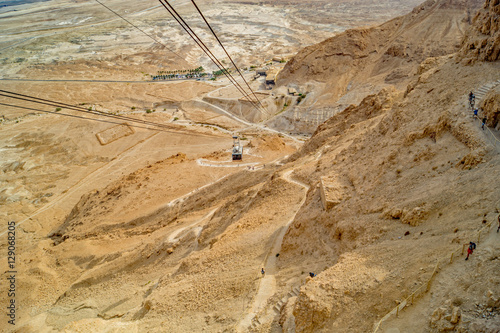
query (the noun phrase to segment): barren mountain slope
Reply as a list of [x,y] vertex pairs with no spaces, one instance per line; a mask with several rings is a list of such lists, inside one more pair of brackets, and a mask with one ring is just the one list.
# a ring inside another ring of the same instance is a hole
[[293,86],[308,96],[299,105],[290,108],[269,123],[274,126],[283,127],[296,132],[313,131],[319,123],[310,117],[318,113],[319,122],[326,120],[328,116],[341,110],[353,103],[359,103],[364,96],[375,93],[384,87],[394,85],[400,89],[404,87],[414,78],[418,64],[429,56],[434,57],[453,53],[458,50],[465,30],[469,25],[470,18],[482,2],[478,0],[429,0],[417,7],[410,13],[373,28],[350,30],[312,46],[306,47],[290,60],[279,74],[277,86]]
[[[471,239],[480,227],[496,218],[500,195],[498,188],[499,154],[465,108],[467,92],[500,76],[497,64],[479,63],[471,67],[464,67],[452,58],[444,57],[427,61],[421,66],[419,79],[407,96],[394,90],[385,90],[336,116],[320,127],[311,140],[284,165],[267,165],[263,170],[239,172],[138,219],[114,221],[113,207],[126,203],[135,191],[147,192],[140,184],[163,168],[188,162],[179,156],[125,176],[119,182],[83,198],[53,238],[39,243],[45,250],[43,261],[29,272],[39,275],[44,284],[29,284],[34,293],[22,302],[36,305],[31,319],[23,321],[25,330],[101,331],[105,328],[132,332],[234,331],[249,312],[259,320],[240,331],[279,332],[280,316],[271,310],[282,299],[287,300],[280,319],[286,331],[294,325],[297,332],[366,332],[405,295],[422,284],[431,274],[435,261]],[[480,272],[498,270],[498,245],[491,245],[487,252],[478,241],[478,248],[469,262],[458,260],[454,265],[460,269],[466,264],[480,273],[469,277],[475,288],[455,289],[455,305],[460,301],[464,320],[458,324],[469,332],[476,332],[466,323],[471,317],[479,326],[491,323],[464,312],[490,289],[498,299],[498,281],[496,277],[486,278]],[[445,303],[447,293],[443,286],[433,286],[431,292],[444,296],[427,300],[417,329],[411,327],[408,332],[430,330],[429,319],[434,309]],[[337,190],[339,203],[328,211],[323,210],[317,185],[321,177],[328,177]],[[256,305],[261,287],[260,269],[271,257],[276,257],[276,270],[267,272],[276,281],[268,286],[271,297]],[[300,207],[299,213],[288,230],[278,257],[270,250],[279,233]],[[285,175],[292,170],[292,176],[310,185],[305,205],[300,208],[304,192]],[[286,297],[291,287],[301,287],[299,297]],[[314,279],[305,279],[309,271],[318,274]]]
[[[297,332],[367,332],[385,314],[429,279],[437,262],[449,262],[451,252],[459,250],[470,241],[479,241],[477,232],[489,223],[493,223],[469,261],[464,261],[462,256],[436,277],[429,294],[418,300],[415,308],[410,307],[403,320],[393,319],[382,325],[382,332],[436,332],[450,330],[460,332],[494,332],[500,325],[499,301],[500,281],[494,272],[500,269],[497,258],[500,253],[499,236],[495,233],[500,206],[500,155],[499,132],[491,128],[482,129],[467,105],[467,93],[500,78],[499,62],[481,62],[465,67],[452,56],[428,59],[420,65],[417,78],[404,94],[389,90],[367,97],[358,107],[350,107],[321,125],[308,143],[292,157],[290,163],[301,166],[297,174],[312,187],[307,200],[284,239],[280,270],[314,267],[323,272],[302,287],[299,297],[291,300],[283,314],[282,323],[294,323]],[[320,197],[320,177],[333,191],[333,208],[325,210]],[[452,310],[458,314],[458,320],[449,321]],[[319,158],[313,163],[304,163],[312,156]],[[339,259],[334,265],[330,264],[332,255]]]
[[[500,79],[499,62],[482,62],[479,54],[467,67],[458,56],[446,55],[426,59],[416,44],[409,43],[416,76],[405,78],[404,89],[385,87],[323,123],[296,153],[282,136],[262,136],[248,144],[248,159],[261,161],[240,171],[227,171],[223,160],[229,156],[226,139],[208,131],[189,138],[164,133],[135,148],[143,151],[128,155],[125,165],[110,164],[101,178],[94,179],[93,186],[63,219],[61,211],[42,224],[37,218],[18,228],[22,255],[19,267],[19,317],[14,332],[371,332],[375,323],[415,289],[426,285],[438,260],[473,240],[479,246],[467,262],[461,255],[435,275],[429,292],[415,299],[414,305],[399,314],[406,320],[388,319],[378,332],[478,332],[493,331],[500,326],[499,236],[493,227],[479,242],[476,231],[496,220],[500,209],[500,156],[494,128],[482,129],[467,106],[467,93]],[[20,137],[12,141],[13,148],[22,148],[39,139],[56,141],[55,149],[45,155],[65,164],[64,153],[80,162],[80,154],[59,147],[65,134]],[[487,113],[495,115],[498,96],[492,87],[481,104]],[[96,157],[112,148],[94,145],[90,162],[94,168],[104,162]],[[14,176],[23,182],[23,171],[17,164],[4,170],[4,177]],[[449,5],[457,10],[456,1],[424,5],[437,12]],[[34,120],[28,116],[24,122],[12,125],[23,134]],[[192,149],[189,154],[163,155],[178,146]],[[360,52],[359,64],[373,71],[368,62],[370,56]],[[368,30],[350,31],[351,35],[365,38]],[[342,63],[323,62],[324,70]],[[36,158],[30,147],[23,159]],[[494,20],[498,4],[488,7]],[[345,62],[348,73],[357,63]],[[446,54],[456,49],[445,42]],[[329,196],[322,202],[321,186]],[[1,293],[0,304],[6,303],[6,293]],[[82,130],[80,137],[95,134]],[[7,281],[3,278],[0,289],[4,291]],[[495,40],[487,39],[485,49]],[[45,187],[32,193],[43,194]],[[153,114],[160,119],[168,114]]]

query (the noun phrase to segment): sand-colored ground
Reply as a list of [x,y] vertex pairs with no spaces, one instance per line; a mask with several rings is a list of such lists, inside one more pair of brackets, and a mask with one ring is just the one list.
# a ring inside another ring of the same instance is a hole
[[[288,126],[269,128],[257,121],[259,116],[235,101],[225,82],[145,82],[148,71],[159,66],[162,50],[146,52],[136,35],[117,37],[126,29],[100,12],[86,20],[94,2],[78,1],[58,10],[50,0],[37,9],[26,5],[23,13],[50,8],[45,20],[33,21],[31,29],[17,36],[13,25],[20,16],[2,9],[1,17],[9,20],[6,43],[21,42],[18,48],[7,47],[4,77],[40,76],[44,78],[129,80],[125,82],[0,81],[2,88],[162,124],[164,132],[135,127],[122,133],[113,124],[21,111],[3,105],[0,135],[0,221],[16,221],[16,327],[10,326],[2,315],[0,329],[9,332],[371,332],[377,322],[415,289],[423,285],[432,274],[437,260],[472,240],[479,246],[467,262],[461,254],[437,272],[427,292],[380,326],[380,332],[494,332],[499,328],[498,234],[495,227],[500,209],[498,179],[500,164],[495,105],[500,68],[496,59],[486,63],[483,51],[495,50],[493,38],[486,38],[481,50],[467,50],[467,45],[481,41],[477,20],[472,27],[461,21],[447,31],[455,37],[457,26],[468,28],[469,43],[456,47],[443,40],[442,55],[427,59],[420,53],[411,57],[415,73],[404,78],[405,86],[383,81],[385,89],[368,96],[369,89],[358,88],[355,103],[320,125],[306,142],[288,134]],[[221,2],[206,11],[217,27],[231,26],[235,41],[248,31],[248,41],[238,59],[249,62],[305,46],[290,37],[295,34],[306,45],[322,35],[310,33],[313,22],[326,34],[337,29],[328,22],[339,9],[371,25],[369,11],[353,13],[351,3],[315,1],[279,3],[247,1],[243,4]],[[301,70],[305,81],[312,79],[304,68],[315,68],[317,76],[341,65],[351,74],[355,65],[329,59],[329,47],[313,46],[317,57],[300,54],[290,63]],[[438,0],[414,10],[418,22],[435,22],[438,8],[461,8],[469,3]],[[467,106],[468,91],[481,91],[480,105],[492,116],[484,131]],[[150,6],[142,2],[124,9],[154,25],[159,22]],[[325,208],[321,198],[321,180],[328,178],[334,185],[335,201]],[[309,85],[311,95],[326,103],[331,96],[326,83]],[[242,162],[231,161],[232,135],[238,135],[244,147]],[[74,20],[82,29],[68,30],[63,13],[70,13],[76,3],[82,12]],[[373,13],[388,15],[390,3],[363,2],[358,8],[371,8]],[[179,43],[178,34],[171,43],[189,55],[191,64],[201,60],[197,52]],[[361,41],[364,29],[338,37],[351,46]],[[485,21],[496,17],[497,4],[487,2],[482,14]],[[410,52],[419,48],[419,43],[402,33],[397,45],[408,43]],[[268,96],[279,110],[290,101],[277,95]],[[88,41],[67,39],[86,29]],[[476,232],[491,222],[494,226],[478,240]],[[385,78],[386,72],[364,58],[368,69],[378,68]],[[0,305],[10,302],[6,292],[0,292]],[[268,45],[257,56],[250,46]],[[166,35],[170,22],[153,31]],[[24,45],[21,39],[36,37],[37,43]],[[228,8],[234,15],[229,18],[218,8]],[[1,278],[0,290],[7,290],[7,279]],[[2,272],[7,271],[6,260],[0,260]],[[7,244],[1,241],[0,250],[6,254]],[[180,8],[190,15],[186,1]],[[62,22],[60,30],[48,25]],[[12,100],[0,96],[1,104]],[[78,45],[81,55],[70,44]]]

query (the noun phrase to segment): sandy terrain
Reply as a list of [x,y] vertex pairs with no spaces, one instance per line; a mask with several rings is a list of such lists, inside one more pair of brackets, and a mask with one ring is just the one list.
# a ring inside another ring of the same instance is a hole
[[[158,123],[164,131],[94,122],[2,106],[0,129],[0,221],[16,221],[16,326],[9,325],[7,315],[0,316],[0,331],[14,332],[371,332],[385,315],[434,275],[428,291],[382,323],[378,332],[496,332],[500,324],[500,302],[497,219],[500,212],[500,144],[497,103],[500,71],[497,47],[499,4],[488,0],[475,20],[476,1],[431,0],[404,17],[367,29],[419,3],[392,1],[214,1],[205,3],[207,16],[217,29],[227,31],[228,49],[243,66],[260,65],[273,56],[300,52],[283,67],[283,86],[261,96],[267,110],[260,114],[236,97],[226,78],[215,81],[147,82],[155,71],[210,65],[152,3],[107,1],[187,58],[187,63],[155,45],[93,1],[58,1],[0,9],[2,78],[0,88]],[[299,119],[318,115],[312,137],[294,136],[285,121],[262,123],[273,116],[287,113],[287,107],[299,98],[286,92],[289,84],[306,81],[308,98],[319,100],[318,108],[332,107],[340,96],[347,104],[345,110],[321,122],[317,108],[289,110]],[[436,263],[472,240],[479,246],[467,262],[461,253],[435,271]],[[488,118],[485,130],[466,105],[469,91],[477,92],[477,104]],[[231,161],[232,135],[239,135],[244,148],[242,161]],[[197,28],[201,23],[186,2],[176,3]],[[0,281],[0,304],[9,304],[7,278]],[[333,34],[359,25],[364,27],[320,42]],[[349,85],[349,81],[368,79],[373,86]],[[54,107],[15,102],[19,105],[54,111]],[[340,83],[330,76],[339,70],[348,74]],[[323,186],[329,186],[328,206],[322,199]],[[0,259],[1,272],[8,271],[6,257]],[[494,225],[478,239],[478,231],[490,224]],[[251,85],[259,90],[263,83],[256,79]],[[1,241],[0,250],[7,254],[7,243]],[[14,103],[8,98],[0,96],[0,103]],[[18,29],[29,18],[31,26]],[[6,239],[7,226],[0,235]],[[425,35],[431,25],[433,34]]]
[[[154,74],[159,70],[194,68],[200,65],[216,69],[180,28],[159,3],[147,1],[137,1],[133,4],[124,4],[118,1],[105,1],[105,5],[120,14],[149,34],[162,42],[164,46],[156,44],[148,37],[94,1],[47,2],[21,6],[15,14],[6,7],[2,8],[0,13],[2,32],[0,47],[2,54],[2,77],[83,78],[109,77],[142,80],[145,74]],[[212,1],[200,3],[200,7],[240,67],[250,67],[278,55],[292,55],[302,47],[322,40],[338,32],[354,26],[375,24],[408,11],[421,1],[406,1],[402,6],[399,1],[388,0],[380,2],[360,1],[355,4],[355,12],[349,2],[334,4],[324,1],[311,1],[298,4],[287,1],[259,2]],[[204,26],[201,19],[189,2],[181,1],[175,7],[206,41],[207,45],[212,48],[216,43]],[[29,71],[17,73],[28,64],[32,65]],[[225,58],[223,50],[216,50],[215,55]],[[61,65],[68,65],[65,73],[58,72]],[[20,30],[27,20],[31,23],[29,28]],[[178,56],[170,51],[183,55]]]

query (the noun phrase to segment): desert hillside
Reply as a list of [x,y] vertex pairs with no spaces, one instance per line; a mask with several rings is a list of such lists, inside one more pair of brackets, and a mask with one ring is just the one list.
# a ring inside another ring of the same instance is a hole
[[[99,123],[77,118],[61,117],[58,112],[76,115],[75,109],[26,112],[5,106],[10,100],[0,95],[4,117],[1,126],[0,218],[16,222],[16,326],[10,325],[4,315],[0,324],[1,332],[379,332],[497,332],[500,325],[500,233],[496,233],[500,222],[500,67],[498,47],[500,8],[499,1],[431,0],[381,25],[352,29],[302,49],[285,64],[278,77],[277,86],[270,91],[253,81],[268,114],[250,113],[226,81],[125,82],[51,82],[19,81],[32,69],[38,73],[64,73],[70,81],[76,69],[95,77],[112,73],[115,81],[137,70],[123,62],[84,60],[67,60],[24,67],[9,62],[9,73],[17,79],[1,81],[2,87],[128,117],[120,124]],[[308,1],[307,19],[313,21],[313,5],[326,12],[333,7],[348,9],[352,1],[336,2]],[[259,12],[267,8],[283,10],[277,2],[249,0],[240,3]],[[243,160],[232,161],[232,136],[238,136],[243,146]],[[388,2],[365,1],[362,6],[374,6],[376,14],[388,8]],[[290,10],[299,19],[301,2],[289,0]],[[162,125],[155,130],[137,126],[132,120]],[[0,304],[8,304],[13,297],[0,292]],[[281,41],[290,51],[303,45]],[[0,290],[8,290],[11,281],[1,279]],[[465,261],[469,241],[477,246]],[[469,107],[469,92],[476,94],[474,108]],[[146,58],[133,53],[138,63],[147,64]],[[233,9],[241,2],[221,1]],[[110,57],[119,50],[111,48],[103,54]],[[9,245],[1,241],[0,248],[6,254]],[[91,71],[94,61],[102,65]],[[0,267],[8,272],[5,259]]]
[[394,86],[401,90],[418,76],[417,70],[420,63],[428,57],[437,57],[458,52],[466,30],[470,25],[475,11],[482,5],[482,1],[474,0],[467,1],[455,0],[446,2],[429,0],[412,10],[409,14],[402,16],[376,27],[350,30],[317,44],[305,48],[289,61],[280,73],[277,82],[278,86],[291,87],[308,96],[299,103],[292,103],[288,109],[270,122],[273,126],[288,127],[290,131],[303,132],[313,132],[320,123],[352,104],[357,104],[368,94],[374,94],[387,87]]

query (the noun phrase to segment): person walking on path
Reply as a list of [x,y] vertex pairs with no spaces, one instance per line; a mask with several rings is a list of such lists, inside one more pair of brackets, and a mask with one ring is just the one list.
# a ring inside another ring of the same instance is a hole
[[473,253],[474,249],[476,249],[476,244],[472,242],[470,242],[469,245],[467,252],[467,256],[465,260],[468,260],[470,255]]
[[471,91],[469,94],[469,101],[470,105],[473,105],[473,101],[475,100],[475,96],[473,92]]
[[265,274],[265,269],[263,268],[262,267],[261,272],[262,276],[266,275]]
[[474,109],[473,113],[474,117],[474,118],[478,118],[478,109],[476,109],[478,108]]
[[484,127],[486,123],[487,119],[485,116],[482,120],[482,128],[484,131]]
[[469,104],[472,109],[474,108],[475,102],[475,96],[472,91],[469,94]]

